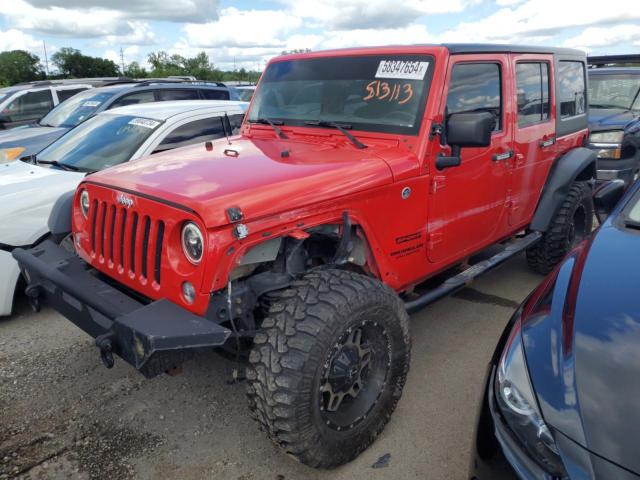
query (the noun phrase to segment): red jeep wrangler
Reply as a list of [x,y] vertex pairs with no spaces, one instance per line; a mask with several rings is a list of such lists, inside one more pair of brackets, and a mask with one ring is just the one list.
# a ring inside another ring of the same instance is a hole
[[[238,137],[165,153],[89,175],[77,190],[59,199],[49,222],[54,237],[29,250],[15,249],[13,255],[21,264],[33,305],[49,304],[94,338],[106,366],[113,366],[115,353],[149,377],[173,368],[198,347],[221,347],[238,355],[248,354],[247,380],[250,411],[274,440],[302,463],[327,469],[348,462],[370,445],[388,421],[400,397],[409,367],[410,339],[408,313],[468,284],[475,277],[525,249],[532,268],[547,273],[592,226],[591,180],[595,174],[595,153],[582,147],[587,137],[585,55],[575,50],[488,45],[444,45],[352,49],[281,56],[268,63]],[[55,243],[72,231],[77,256]]]

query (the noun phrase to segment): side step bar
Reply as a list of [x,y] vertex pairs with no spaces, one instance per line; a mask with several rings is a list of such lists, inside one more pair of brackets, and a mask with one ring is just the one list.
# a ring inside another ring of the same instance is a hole
[[464,287],[470,283],[478,276],[494,268],[527,248],[539,240],[542,235],[540,232],[533,232],[507,245],[504,250],[487,259],[481,261],[458,274],[445,280],[441,285],[425,293],[418,298],[405,302],[405,307],[408,313],[413,313],[434,302]]

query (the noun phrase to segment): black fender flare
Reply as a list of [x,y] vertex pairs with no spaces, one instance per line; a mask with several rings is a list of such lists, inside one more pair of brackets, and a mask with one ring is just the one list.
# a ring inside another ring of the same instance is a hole
[[60,241],[72,231],[72,208],[75,190],[62,194],[55,202],[49,216],[48,223],[48,227],[54,240]]
[[557,159],[551,168],[540,198],[530,226],[531,230],[542,232],[546,232],[552,219],[560,207],[574,181],[586,181],[596,178],[596,152],[587,148],[579,147],[573,149]]

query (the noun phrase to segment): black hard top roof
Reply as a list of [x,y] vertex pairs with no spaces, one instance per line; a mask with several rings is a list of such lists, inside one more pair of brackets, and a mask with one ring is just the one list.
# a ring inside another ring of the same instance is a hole
[[452,43],[450,44],[442,44],[453,54],[478,53],[531,53],[556,54],[586,57],[586,53],[580,50],[567,48],[521,45],[499,44],[482,44],[470,43],[466,44],[462,43],[458,44]]

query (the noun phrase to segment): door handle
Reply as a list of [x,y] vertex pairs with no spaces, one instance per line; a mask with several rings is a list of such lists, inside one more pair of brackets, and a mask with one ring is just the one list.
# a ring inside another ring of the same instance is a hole
[[514,154],[513,150],[508,150],[508,151],[498,154],[494,154],[492,158],[493,161],[501,161],[506,160],[512,158]]
[[554,136],[553,138],[546,139],[539,142],[539,147],[542,148],[548,147],[555,144],[556,140]]

